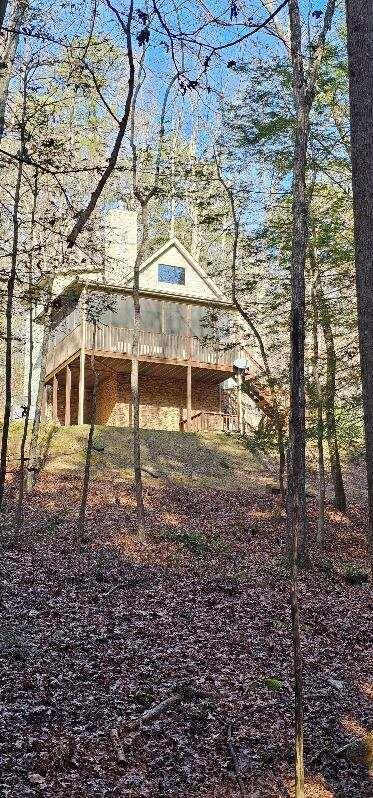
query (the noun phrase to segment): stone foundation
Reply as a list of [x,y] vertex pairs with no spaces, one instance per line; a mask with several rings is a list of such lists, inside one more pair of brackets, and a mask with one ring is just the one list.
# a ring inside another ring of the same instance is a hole
[[[151,429],[180,430],[181,420],[186,419],[186,381],[169,381],[154,376],[148,377],[140,375],[140,427]],[[132,426],[132,410],[130,380],[130,376],[126,374],[117,374],[107,379],[100,385],[97,412],[97,423],[102,425],[125,426]],[[212,412],[219,412],[219,386],[196,386],[192,386],[192,414],[201,410]]]
[[[145,429],[180,430],[182,421],[187,418],[186,397],[186,372],[184,381],[167,380],[163,377],[140,375],[139,383],[140,391],[140,426]],[[103,425],[130,427],[132,423],[132,409],[130,375],[121,373],[106,375],[99,384],[96,413],[96,424]],[[219,385],[193,385],[192,377],[192,416],[199,411],[218,413],[220,408],[219,395]],[[78,385],[73,385],[71,391],[71,425],[78,424]],[[65,414],[65,385],[58,387],[58,422],[64,426]],[[84,422],[89,423],[91,419],[91,389],[86,388],[84,414]],[[49,386],[47,417],[52,418],[52,390]]]

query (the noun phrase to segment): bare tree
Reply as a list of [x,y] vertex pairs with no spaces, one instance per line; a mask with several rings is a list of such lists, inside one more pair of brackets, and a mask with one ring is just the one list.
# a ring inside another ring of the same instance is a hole
[[373,69],[373,6],[370,0],[347,0],[347,32],[349,76],[352,168],[352,174],[354,205],[356,274],[358,321],[363,397],[369,512],[369,522],[368,543],[373,572]]
[[[129,8],[126,23],[116,8],[111,4],[110,0],[106,0],[108,7],[113,11],[118,22],[125,36],[126,41],[129,72],[127,94],[123,114],[120,120],[117,120],[118,124],[118,129],[111,152],[107,160],[107,164],[96,185],[85,208],[79,212],[77,220],[67,237],[69,247],[73,247],[78,237],[83,230],[95,209],[98,201],[108,181],[115,170],[130,117],[133,97],[135,86],[135,66],[133,54],[132,37],[131,24],[132,26],[134,3],[130,0]],[[114,112],[110,109],[111,115],[115,118]]]
[[287,511],[287,525],[288,551],[291,569],[291,582],[290,587],[295,687],[295,798],[304,798],[303,713],[303,684],[301,642],[297,577],[298,563],[304,565],[308,560],[307,545],[305,478],[305,385],[304,362],[305,332],[305,269],[308,244],[309,200],[306,183],[310,114],[316,91],[316,86],[327,34],[331,26],[336,0],[328,0],[323,25],[317,40],[312,47],[312,55],[306,72],[304,63],[301,18],[298,0],[289,0],[290,42],[293,82],[293,92],[296,117],[294,135],[292,202],[292,219],[291,320],[291,350],[290,383],[291,403],[289,429]]
[[[15,57],[19,40],[20,26],[22,22],[25,18],[28,7],[28,0],[10,0],[11,6],[9,25],[7,30],[0,30],[0,142],[3,136],[5,123],[5,113],[9,87]],[[7,3],[3,2],[4,12],[5,13]],[[1,8],[0,10],[0,22],[1,20]]]
[[162,148],[165,130],[165,114],[170,93],[177,76],[172,77],[165,91],[161,112],[158,145],[154,169],[153,179],[145,189],[141,187],[140,182],[138,164],[138,154],[135,133],[135,114],[137,101],[145,76],[143,65],[145,54],[144,50],[139,72],[138,81],[134,92],[131,115],[130,140],[132,155],[132,183],[134,196],[139,204],[141,212],[141,238],[135,260],[133,278],[134,327],[132,347],[131,386],[133,411],[133,446],[134,468],[134,480],[138,520],[138,532],[140,540],[144,540],[145,532],[145,511],[143,497],[141,462],[140,419],[140,401],[138,367],[139,341],[140,333],[141,315],[139,281],[140,267],[148,238],[148,210],[150,201],[156,194],[159,186]]

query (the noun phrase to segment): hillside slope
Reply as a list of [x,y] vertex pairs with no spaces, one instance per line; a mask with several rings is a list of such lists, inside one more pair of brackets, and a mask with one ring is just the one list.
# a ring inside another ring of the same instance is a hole
[[[247,485],[254,475],[259,485],[276,473],[276,460],[259,439],[244,441],[237,435],[169,432],[153,430],[141,430],[141,451],[145,478],[153,476],[166,479],[175,479],[189,485],[234,488]],[[79,472],[84,465],[89,426],[55,427],[49,424],[42,428],[42,448],[44,455],[44,471],[48,473]],[[132,479],[132,431],[127,428],[104,426],[96,426],[95,430],[92,463],[92,474],[97,477],[111,472],[118,477]],[[10,452],[10,467],[13,472],[18,467],[19,445],[22,428],[21,423],[14,423],[11,429]]]
[[[272,491],[276,462],[252,441],[247,446],[235,438],[145,432],[143,436],[145,505],[147,517],[146,543],[141,545],[136,536],[136,510],[132,484],[130,431],[98,428],[87,516],[88,543],[78,546],[75,533],[82,487],[82,471],[87,428],[58,429],[49,441],[45,465],[32,496],[27,500],[22,531],[14,529],[14,506],[17,496],[17,443],[20,429],[13,428],[11,472],[6,507],[0,528],[1,564],[0,698],[3,708],[0,720],[1,789],[7,798],[104,798],[237,798],[240,794],[228,739],[230,732],[248,798],[289,798],[293,793],[293,689],[288,572],[284,562],[285,515],[280,496]],[[311,496],[308,507],[312,568],[300,576],[302,644],[305,665],[307,798],[370,798],[371,790],[365,749],[370,720],[371,666],[367,642],[369,638],[371,587],[369,583],[353,584],[346,578],[366,570],[365,509],[356,502],[343,515],[326,506],[327,546],[321,559],[315,549],[317,502]],[[337,752],[351,742],[353,749],[342,757]]]

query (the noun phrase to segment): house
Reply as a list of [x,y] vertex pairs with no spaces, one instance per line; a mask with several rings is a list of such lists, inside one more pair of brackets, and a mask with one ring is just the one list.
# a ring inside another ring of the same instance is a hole
[[[225,400],[223,385],[234,373],[234,362],[244,354],[233,332],[236,312],[229,300],[177,238],[172,238],[143,262],[140,268],[141,331],[137,356],[139,372],[140,427],[173,430],[236,430],[238,426],[237,414]],[[106,262],[104,275],[88,275],[73,281],[59,278],[55,293],[45,386],[43,413],[62,425],[89,423],[91,419],[94,372],[99,375],[95,422],[103,425],[132,426],[131,382],[133,325],[133,266],[136,255],[135,214],[116,208],[109,216],[106,235]]]

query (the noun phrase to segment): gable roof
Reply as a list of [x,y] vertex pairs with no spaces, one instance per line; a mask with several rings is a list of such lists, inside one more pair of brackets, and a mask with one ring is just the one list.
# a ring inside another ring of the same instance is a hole
[[[207,274],[198,262],[184,246],[176,236],[167,241],[155,252],[144,261],[140,267],[139,273],[140,277],[155,262],[165,255],[171,248],[175,248],[188,263],[192,269],[204,283],[217,301],[223,302],[229,304],[229,300],[227,298],[212,279]],[[132,273],[125,281],[127,285],[132,281]]]

